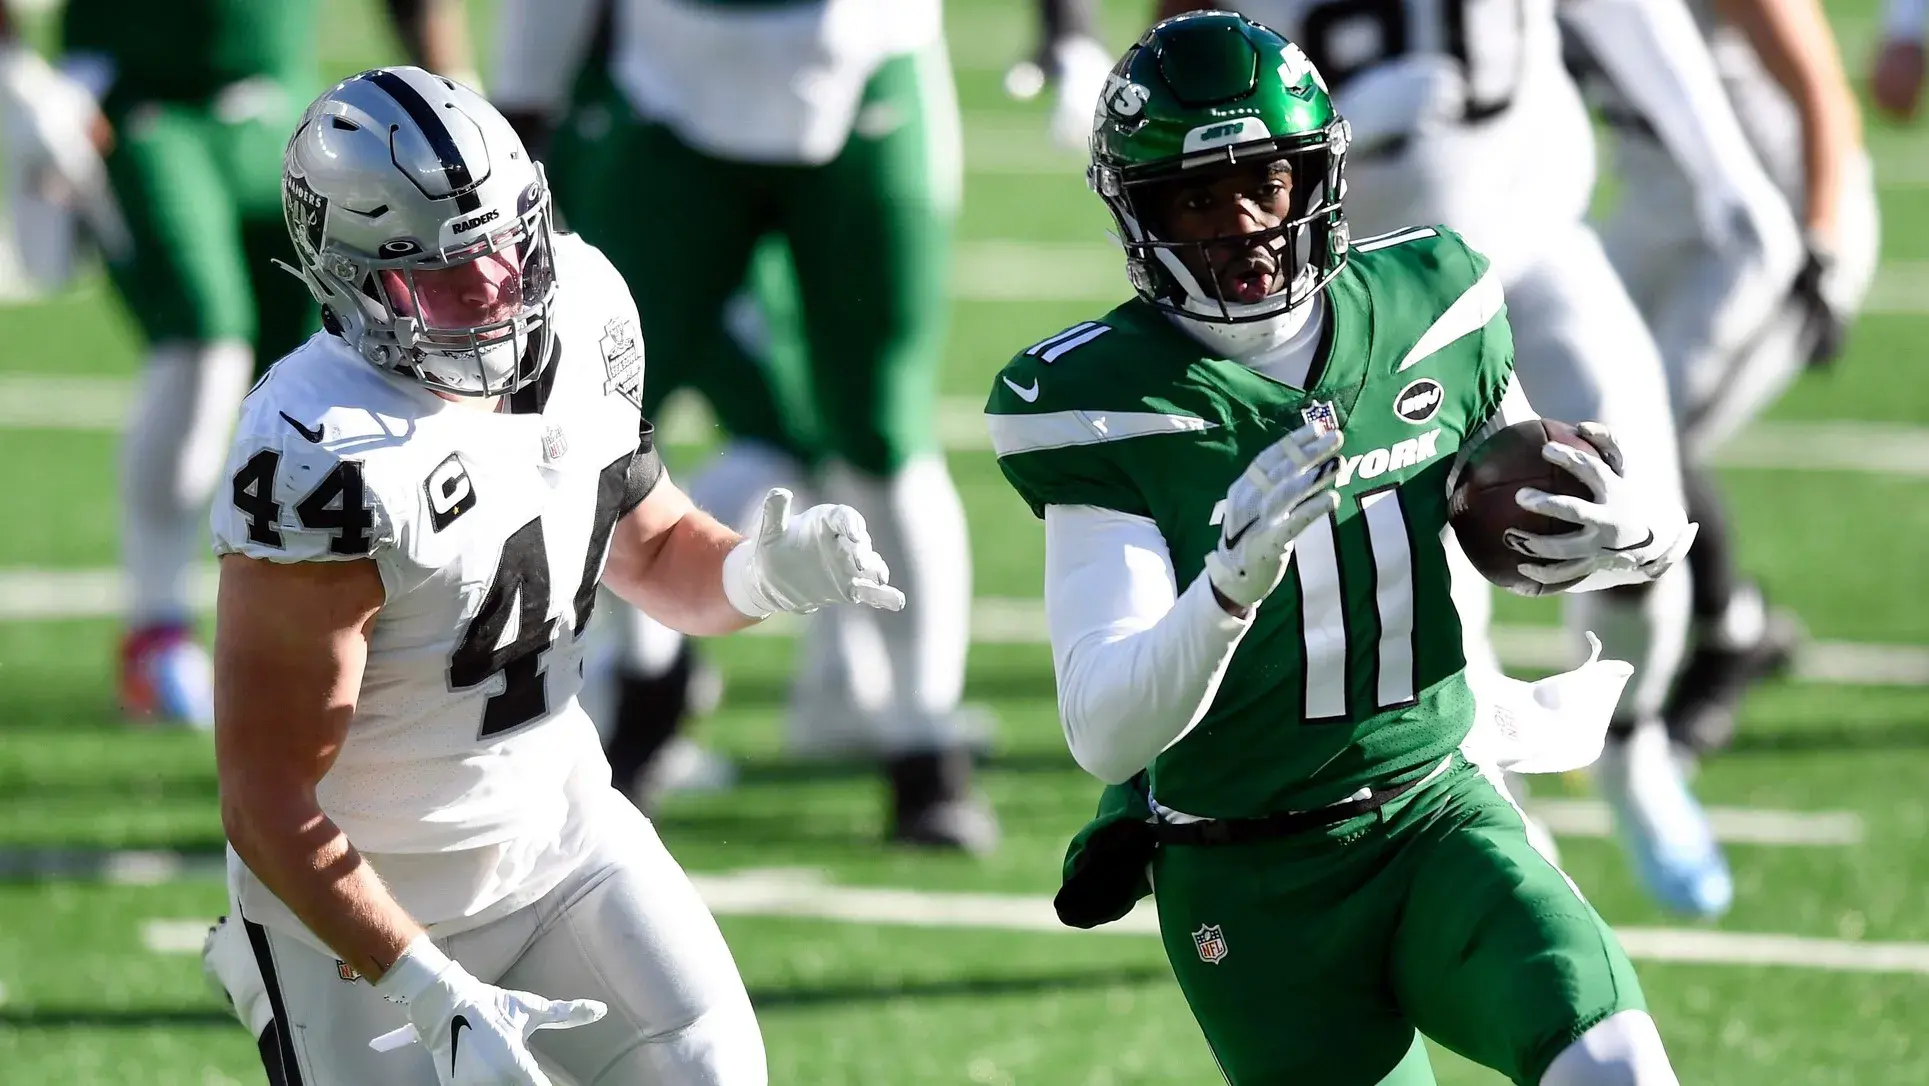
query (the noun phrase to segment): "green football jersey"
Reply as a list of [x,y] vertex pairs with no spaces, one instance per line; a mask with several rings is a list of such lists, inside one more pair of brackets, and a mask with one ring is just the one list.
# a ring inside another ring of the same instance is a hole
[[194,101],[207,98],[226,86],[251,77],[266,76],[287,82],[305,92],[311,80],[320,0],[68,0],[63,17],[63,47],[69,53],[99,53],[114,64],[114,81],[109,97],[119,101],[161,100]]
[[1419,228],[1356,243],[1347,265],[1326,288],[1327,325],[1306,389],[1288,387],[1231,360],[1214,357],[1158,310],[1137,299],[1025,350],[998,375],[987,408],[987,422],[1005,477],[1040,516],[1048,504],[1094,505],[1152,519],[1165,539],[1179,587],[1190,584],[1219,542],[1226,489],[1256,454],[1311,419],[1327,419],[1344,428],[1337,513],[1301,534],[1282,584],[1259,606],[1201,723],[1148,767],[1152,796],[1164,806],[1203,817],[1236,818],[1320,807],[1439,760],[1460,744],[1474,717],[1442,538],[1448,524],[1447,482],[1457,450],[1498,409],[1512,373],[1513,350],[1496,280],[1481,257],[1445,228]]

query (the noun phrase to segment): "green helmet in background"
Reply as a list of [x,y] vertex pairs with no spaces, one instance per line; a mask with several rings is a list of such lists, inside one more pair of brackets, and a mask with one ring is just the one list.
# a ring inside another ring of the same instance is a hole
[[[1346,264],[1348,235],[1341,204],[1348,126],[1335,109],[1319,73],[1298,46],[1260,24],[1228,12],[1197,12],[1168,19],[1152,27],[1116,64],[1096,109],[1088,181],[1112,212],[1127,253],[1129,277],[1139,296],[1154,306],[1194,320],[1229,325],[1266,321],[1308,301]],[[1208,243],[1157,237],[1144,196],[1147,189],[1172,180],[1284,160],[1292,171],[1290,214],[1277,228],[1246,236],[1271,246],[1285,273],[1287,288],[1255,303],[1227,302],[1215,281],[1201,282],[1187,267],[1184,250],[1196,247],[1203,262]]]

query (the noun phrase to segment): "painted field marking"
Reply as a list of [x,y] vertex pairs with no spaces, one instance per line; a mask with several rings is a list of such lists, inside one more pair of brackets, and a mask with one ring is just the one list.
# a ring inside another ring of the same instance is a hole
[[[817,872],[779,869],[690,876],[710,910],[720,916],[780,917],[888,927],[997,930],[1063,935],[1157,936],[1156,912],[1144,902],[1120,921],[1086,932],[1061,926],[1046,896],[921,891],[898,888],[837,886],[826,882]],[[1929,944],[1864,942],[1784,935],[1693,929],[1623,927],[1614,929],[1630,955],[1639,960],[1715,965],[1766,966],[1857,973],[1929,975]],[[153,919],[141,923],[140,938],[151,952],[165,954],[199,953],[209,920]]]

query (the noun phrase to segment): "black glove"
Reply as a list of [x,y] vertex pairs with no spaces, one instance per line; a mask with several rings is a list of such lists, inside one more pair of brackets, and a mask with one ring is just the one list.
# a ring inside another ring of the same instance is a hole
[[1825,247],[1810,241],[1806,263],[1796,278],[1792,289],[1795,300],[1809,315],[1804,337],[1807,345],[1806,364],[1811,370],[1830,367],[1844,348],[1849,330],[1849,315],[1840,311],[1829,296],[1826,288],[1835,264],[1834,254]]

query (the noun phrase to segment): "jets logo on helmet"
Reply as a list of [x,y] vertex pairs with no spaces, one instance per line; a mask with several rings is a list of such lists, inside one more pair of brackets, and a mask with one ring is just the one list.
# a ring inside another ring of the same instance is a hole
[[1113,113],[1123,117],[1134,117],[1142,112],[1151,95],[1146,87],[1132,82],[1115,73],[1108,77],[1108,84],[1105,97],[1106,104]]
[[1308,76],[1321,93],[1329,92],[1326,83],[1310,59],[1297,44],[1289,42],[1281,49],[1282,61],[1277,72],[1281,81],[1290,88],[1294,88],[1294,93],[1304,97],[1300,85]]
[[[1328,96],[1323,79],[1303,49],[1264,26],[1230,13],[1213,11],[1178,16],[1155,25],[1116,64],[1095,115],[1088,182],[1110,209],[1126,251],[1129,281],[1143,301],[1185,320],[1229,350],[1262,342],[1282,327],[1284,314],[1314,297],[1345,266],[1348,250],[1342,205],[1346,126]],[[1211,272],[1214,247],[1225,252],[1228,239],[1166,236],[1167,195],[1181,185],[1208,186],[1217,179],[1254,173],[1281,178],[1277,222],[1238,238],[1272,285],[1267,292],[1242,291],[1235,301]]]

